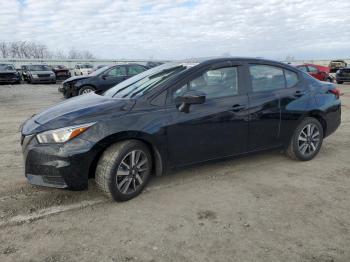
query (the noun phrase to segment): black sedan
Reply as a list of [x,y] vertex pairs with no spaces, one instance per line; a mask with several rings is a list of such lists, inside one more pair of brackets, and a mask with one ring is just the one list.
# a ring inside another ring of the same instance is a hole
[[100,95],[93,93],[68,100],[38,114],[26,121],[22,128],[22,145],[25,162],[25,175],[31,184],[75,189],[87,187],[88,178],[94,176],[99,187],[106,193],[118,201],[128,200],[139,194],[147,184],[151,175],[164,175],[172,168],[269,149],[282,148],[290,158],[304,161],[313,159],[318,153],[324,139],[337,129],[341,121],[341,103],[339,99],[339,93],[334,84],[322,82],[295,68],[281,63],[259,59],[235,58],[209,60],[195,65],[179,64],[165,64],[142,73],[119,84]]
[[0,83],[9,84],[16,84],[21,82],[21,74],[15,69],[14,65],[10,64],[0,64]]
[[148,69],[144,66],[136,64],[122,64],[124,65],[105,66],[94,71],[88,75],[84,76],[75,76],[68,79],[64,81],[62,85],[58,90],[67,98],[74,96],[85,94],[97,91],[97,93],[105,91],[110,88],[121,82]]

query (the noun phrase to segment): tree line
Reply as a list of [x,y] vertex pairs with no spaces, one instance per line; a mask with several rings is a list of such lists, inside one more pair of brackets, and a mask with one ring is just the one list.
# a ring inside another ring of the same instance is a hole
[[94,55],[90,52],[86,50],[81,51],[74,48],[72,48],[66,53],[60,50],[56,51],[51,51],[46,45],[33,42],[25,41],[16,41],[10,42],[0,41],[0,58],[29,59],[95,59]]

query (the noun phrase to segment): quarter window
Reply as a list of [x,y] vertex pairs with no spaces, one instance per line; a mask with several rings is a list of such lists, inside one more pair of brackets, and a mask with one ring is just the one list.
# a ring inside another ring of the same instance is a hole
[[250,74],[252,82],[252,88],[254,92],[266,91],[280,89],[285,87],[285,81],[283,69],[277,67],[265,65],[251,65],[249,69],[250,69]]
[[312,66],[308,66],[310,72],[313,73],[318,73],[318,69],[317,68]]
[[233,96],[238,94],[238,76],[236,67],[227,67],[213,70],[209,70],[204,73],[175,91],[173,95],[174,100],[177,97],[182,95],[188,91],[201,91],[205,93],[207,99],[214,98]]
[[298,66],[298,70],[299,69],[304,72],[308,72],[307,67],[305,66]]
[[292,71],[288,70],[285,70],[285,74],[286,82],[288,88],[293,86],[297,84],[298,80],[298,77],[296,73]]

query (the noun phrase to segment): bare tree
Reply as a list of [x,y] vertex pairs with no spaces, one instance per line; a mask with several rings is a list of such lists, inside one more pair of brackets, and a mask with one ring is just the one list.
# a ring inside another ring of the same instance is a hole
[[93,54],[86,50],[82,52],[82,58],[85,59],[94,59],[94,58]]
[[9,56],[9,51],[8,44],[5,42],[0,42],[0,54],[2,58],[8,58]]
[[73,48],[69,51],[68,55],[64,54],[61,50],[54,52],[50,51],[46,45],[32,42],[22,41],[7,42],[1,41],[0,44],[0,57],[5,58],[11,58],[28,59],[32,58],[37,59],[47,59],[56,58],[63,59],[67,58],[76,59],[93,59],[94,57],[92,53],[86,50],[82,51],[77,50]]
[[65,55],[64,52],[61,50],[57,50],[54,56],[55,58],[60,59],[66,59],[67,57],[66,53]]
[[82,56],[80,52],[74,48],[71,48],[68,54],[68,58],[71,59],[82,59]]

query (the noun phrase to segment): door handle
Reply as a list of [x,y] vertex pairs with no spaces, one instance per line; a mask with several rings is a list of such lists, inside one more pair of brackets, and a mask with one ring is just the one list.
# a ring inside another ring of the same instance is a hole
[[232,106],[233,110],[231,111],[238,112],[245,109],[247,107],[244,105],[236,104]]

